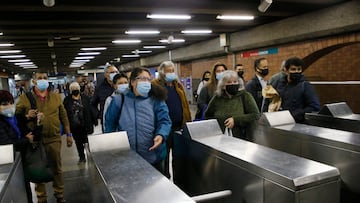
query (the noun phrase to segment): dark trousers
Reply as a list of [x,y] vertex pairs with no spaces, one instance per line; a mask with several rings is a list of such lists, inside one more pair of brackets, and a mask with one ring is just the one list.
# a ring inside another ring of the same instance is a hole
[[[180,127],[177,128],[171,130],[169,135],[166,141],[166,145],[167,151],[165,161],[165,176],[170,179],[171,175],[170,174],[170,160],[169,162],[170,154],[170,149],[173,156],[174,139],[174,135],[175,131],[177,131],[181,129]],[[172,168],[174,168],[174,163],[172,160]]]
[[79,133],[81,132],[77,133],[73,133],[73,137],[75,141],[76,146],[78,154],[80,159],[85,159],[84,146],[84,144],[88,142],[87,137],[87,135],[83,133]]
[[160,161],[151,165],[155,168],[161,173],[166,176],[165,171],[166,173],[165,168],[165,160],[161,160],[163,161]]

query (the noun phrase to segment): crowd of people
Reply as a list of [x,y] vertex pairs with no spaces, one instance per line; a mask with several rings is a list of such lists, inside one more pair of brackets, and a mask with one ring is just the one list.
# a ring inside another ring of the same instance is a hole
[[[197,111],[195,118],[191,117],[190,109],[183,85],[178,79],[178,74],[175,64],[169,60],[161,63],[158,69],[159,74],[158,78],[154,78],[147,68],[133,68],[130,74],[122,73],[114,66],[107,66],[104,70],[104,80],[95,87],[86,82],[80,75],[75,81],[69,84],[63,101],[58,93],[49,90],[48,74],[41,72],[35,73],[32,81],[33,86],[27,93],[21,94],[16,105],[12,95],[7,90],[0,90],[0,144],[14,144],[16,150],[21,151],[23,158],[25,146],[37,142],[42,143],[48,156],[54,161],[52,168],[54,175],[53,183],[54,195],[58,202],[65,202],[60,150],[62,143],[61,134],[66,134],[66,145],[71,148],[74,139],[79,158],[79,164],[86,163],[84,145],[87,141],[87,136],[94,132],[94,128],[100,119],[101,128],[103,133],[122,131],[127,131],[131,149],[136,151],[140,155],[160,172],[169,178],[171,174],[169,156],[173,146],[174,132],[182,129],[187,121],[207,119],[216,119],[223,132],[230,131],[235,138],[247,139],[246,128],[260,117],[261,113],[270,111],[289,110],[296,122],[302,123],[306,112],[318,111],[320,106],[318,98],[311,84],[307,82],[302,73],[305,66],[301,58],[293,57],[284,61],[281,67],[280,72],[267,81],[269,71],[267,58],[259,58],[254,61],[255,75],[251,80],[244,82],[245,69],[242,64],[238,64],[230,71],[225,64],[216,63],[210,71],[205,71],[198,88]],[[39,202],[47,202],[46,188],[44,183],[36,183],[35,190]],[[29,202],[33,201],[28,181],[26,181]],[[61,133],[61,125],[65,133]],[[273,108],[275,100],[277,107]]]

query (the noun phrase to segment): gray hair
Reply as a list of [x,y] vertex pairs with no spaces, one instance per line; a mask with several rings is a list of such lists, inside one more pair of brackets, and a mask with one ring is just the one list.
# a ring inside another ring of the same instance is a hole
[[115,67],[117,70],[117,67],[113,65],[106,65],[106,67],[104,68],[104,72],[105,74],[110,67]]
[[72,93],[73,90],[80,90],[80,86],[79,83],[75,82],[72,82],[69,86],[70,93]]
[[215,93],[217,96],[221,96],[223,93],[223,89],[226,84],[230,79],[234,78],[238,79],[239,85],[239,90],[245,89],[244,88],[244,83],[242,79],[238,76],[237,72],[236,72],[232,70],[227,70],[223,72],[222,73],[222,77],[220,81],[218,83],[217,88],[215,92]]
[[174,67],[175,70],[175,66],[173,62],[169,61],[165,61],[160,64],[158,72],[160,73],[164,73],[164,68],[167,67]]

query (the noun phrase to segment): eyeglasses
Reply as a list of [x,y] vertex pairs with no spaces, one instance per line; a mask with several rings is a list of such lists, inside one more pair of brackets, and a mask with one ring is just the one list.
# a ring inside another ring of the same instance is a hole
[[153,79],[151,78],[145,77],[141,76],[143,77],[139,76],[139,77],[134,78],[139,81],[149,81],[149,82]]

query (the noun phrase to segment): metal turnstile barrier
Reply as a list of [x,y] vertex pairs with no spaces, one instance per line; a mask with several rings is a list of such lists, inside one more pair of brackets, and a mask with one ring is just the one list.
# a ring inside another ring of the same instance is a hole
[[[112,133],[88,136],[89,141],[88,154],[88,160],[93,166],[93,177],[101,177],[102,188],[108,192],[102,197],[106,200],[101,202],[117,202],[141,203],[145,202],[150,203],[158,203],[195,202],[169,180],[154,168],[138,154],[132,150],[130,150],[126,132],[119,132],[115,133]],[[94,202],[100,202],[95,200]]]
[[340,172],[342,185],[341,202],[360,202],[360,185],[357,180],[360,180],[360,134],[346,131],[331,129],[327,128],[296,123],[288,111],[279,111],[281,112],[264,113],[257,123],[251,130],[249,139],[255,143],[270,147],[276,149],[299,156],[324,163],[338,168]]
[[344,101],[339,103],[325,104],[321,110],[317,113],[306,113],[305,115],[306,123],[310,125],[335,129],[353,132],[360,133],[360,114],[354,114],[348,105]]
[[28,202],[25,185],[23,168],[20,153],[15,153],[15,157],[14,159],[13,145],[4,145],[0,147],[0,152],[1,156],[0,161],[0,202],[4,203],[13,202]]
[[182,133],[176,133],[174,137],[173,169],[174,173],[174,183],[189,195],[194,196],[205,193],[217,191],[231,190],[232,194],[224,199],[211,201],[224,203],[228,202],[265,203],[275,202],[280,203],[298,203],[339,202],[340,196],[340,186],[339,171],[334,167],[269,148],[250,142],[236,138],[222,135],[222,132],[216,120],[207,120],[191,123],[187,123]]

